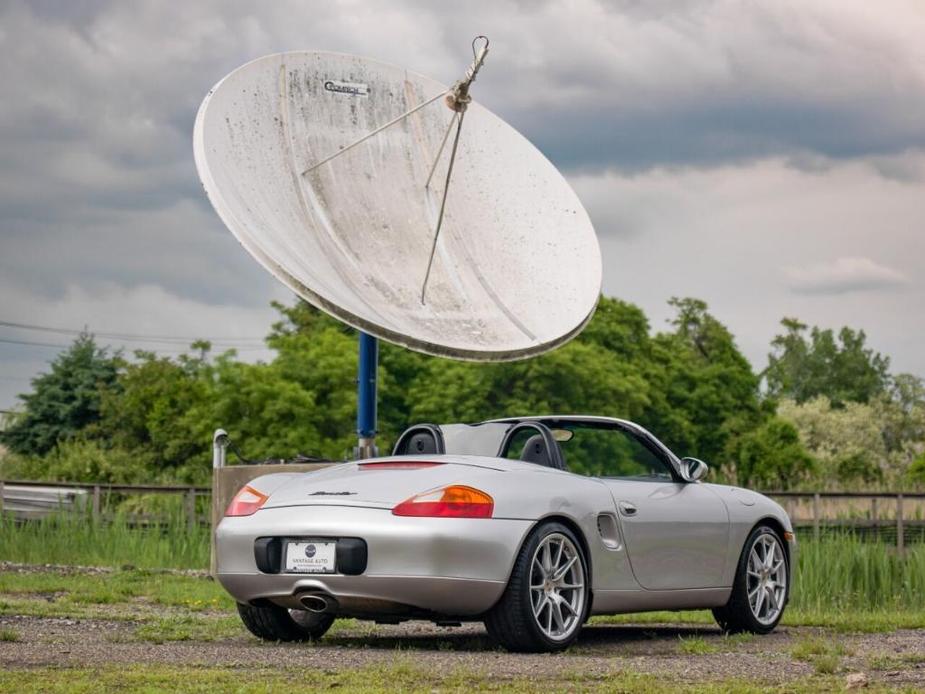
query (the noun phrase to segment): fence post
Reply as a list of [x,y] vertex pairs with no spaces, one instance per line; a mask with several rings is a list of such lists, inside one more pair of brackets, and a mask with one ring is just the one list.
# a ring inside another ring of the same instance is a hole
[[896,500],[896,519],[897,541],[897,551],[900,556],[904,556],[904,529],[903,506],[903,493],[898,493]]
[[101,489],[99,484],[93,486],[92,501],[92,513],[94,521],[99,520],[101,510]]
[[879,540],[879,528],[880,524],[879,520],[878,503],[878,497],[871,497],[871,523],[874,534]]
[[0,514],[2,514],[4,506],[4,497],[5,485],[3,480],[0,480]]
[[210,575],[215,579],[217,572],[217,563],[215,541],[215,530],[221,519],[224,510],[221,506],[220,494],[222,489],[219,478],[226,463],[226,448],[228,444],[228,435],[223,429],[217,429],[213,436],[213,460],[212,483],[212,494],[210,508]]
[[196,524],[196,490],[191,488],[186,492],[185,505],[185,511],[187,523],[187,527],[189,531],[193,530]]
[[818,492],[813,494],[813,531],[814,539],[818,541],[820,536],[820,495]]

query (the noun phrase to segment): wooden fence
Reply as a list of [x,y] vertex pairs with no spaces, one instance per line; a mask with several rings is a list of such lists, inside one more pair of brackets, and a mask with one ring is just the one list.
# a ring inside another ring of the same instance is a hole
[[[772,492],[763,492],[778,501],[788,512],[799,535],[810,533],[816,539],[831,531],[849,531],[894,543],[901,553],[909,542],[925,542],[925,493],[849,492]],[[198,509],[211,506],[212,487],[177,485],[142,485],[0,480],[0,511],[4,511],[4,499],[8,512],[17,510],[9,503],[16,488],[40,488],[84,490],[89,494],[90,513],[96,518],[104,517],[105,501],[115,495],[142,494],[158,494],[179,495],[183,500],[182,505],[185,522],[190,526],[210,524],[209,514]],[[209,498],[211,502],[197,505],[198,498]]]
[[777,501],[786,509],[796,530],[811,531],[815,539],[832,530],[847,530],[856,533],[894,542],[901,553],[908,541],[925,542],[925,493],[853,492],[763,492]]

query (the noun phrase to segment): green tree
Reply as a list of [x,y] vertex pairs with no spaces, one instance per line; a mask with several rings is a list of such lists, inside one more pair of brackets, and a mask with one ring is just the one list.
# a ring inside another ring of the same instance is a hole
[[672,322],[673,331],[657,335],[647,367],[653,404],[644,415],[644,421],[668,445],[680,454],[701,457],[718,466],[730,464],[736,438],[758,426],[767,415],[759,400],[758,380],[746,358],[739,351],[729,330],[710,314],[706,302],[691,298],[674,298],[669,302],[678,312]]
[[[647,324],[641,310],[617,300],[602,298],[600,308],[584,333],[572,343],[549,354],[531,360],[494,364],[476,364],[426,356],[382,342],[380,346],[379,403],[380,448],[387,451],[397,433],[415,421],[474,421],[513,414],[583,411],[639,417],[646,402],[648,386],[639,367],[633,364],[648,344]],[[291,307],[277,306],[285,319],[276,325],[268,343],[280,352],[274,363],[286,376],[314,394],[317,406],[315,415],[322,438],[341,453],[353,445],[356,401],[355,386],[357,355],[356,332],[331,319],[304,302]]]
[[84,333],[79,336],[69,348],[57,356],[51,364],[51,371],[32,379],[32,393],[19,396],[24,405],[22,412],[16,414],[10,423],[0,434],[0,441],[12,451],[25,455],[43,455],[51,451],[59,442],[68,440],[99,421],[102,394],[114,389],[121,358],[97,347],[92,335]]
[[866,402],[886,392],[889,385],[889,359],[866,347],[866,335],[863,330],[856,331],[844,326],[836,337],[832,331],[813,327],[806,336],[808,326],[792,318],[784,318],[781,323],[785,330],[784,334],[776,336],[773,341],[768,366],[764,373],[769,396],[776,398],[786,397],[801,403],[818,396],[826,396],[836,408],[847,402]]
[[822,395],[802,403],[786,398],[780,401],[777,409],[778,415],[796,427],[804,444],[819,463],[817,483],[837,488],[852,487],[866,487],[875,483],[897,488],[909,481],[910,471],[925,449],[925,402],[920,391],[921,381],[905,374],[895,378],[890,393],[879,396],[867,403],[847,402],[837,409]]
[[807,453],[800,440],[798,431],[792,424],[777,417],[771,417],[756,429],[743,435],[737,443],[737,476],[740,484],[757,486],[766,489],[777,489],[786,490],[809,478],[815,466],[813,458]]
[[912,462],[907,471],[907,481],[920,487],[925,487],[925,453],[920,455]]

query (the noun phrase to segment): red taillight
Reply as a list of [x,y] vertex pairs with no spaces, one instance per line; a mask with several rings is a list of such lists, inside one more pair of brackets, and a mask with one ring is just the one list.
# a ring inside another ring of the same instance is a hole
[[270,497],[249,486],[245,486],[234,497],[225,512],[225,516],[249,516],[256,512],[266,501]]
[[461,485],[454,485],[412,497],[396,506],[392,511],[393,515],[402,516],[431,517],[481,518],[491,518],[493,511],[493,498],[487,494],[474,488]]
[[427,468],[442,465],[442,463],[421,461],[393,461],[389,462],[381,462],[359,463],[360,470],[405,470]]

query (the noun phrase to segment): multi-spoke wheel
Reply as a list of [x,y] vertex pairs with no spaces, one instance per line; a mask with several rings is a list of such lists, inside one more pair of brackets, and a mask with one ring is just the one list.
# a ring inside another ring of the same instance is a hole
[[588,580],[586,562],[579,543],[570,529],[558,523],[546,523],[535,530],[523,547],[515,564],[507,589],[499,602],[486,618],[486,626],[491,634],[509,650],[522,651],[549,651],[565,649],[575,639],[585,619],[587,610]]
[[552,533],[544,537],[534,554],[532,562],[530,591],[534,620],[547,637],[556,641],[568,638],[581,623],[585,598],[584,575],[579,550],[569,538],[560,533]]
[[758,537],[750,552],[747,567],[747,581],[749,605],[755,618],[763,624],[774,624],[783,610],[787,590],[787,576],[786,563],[783,550],[777,537],[771,533],[764,533]]
[[788,597],[788,587],[789,568],[787,555],[781,539],[774,530],[766,526],[758,526],[749,536],[740,559],[730,600],[725,607],[714,609],[713,613],[719,624],[725,631],[740,632],[769,633],[781,619]]

